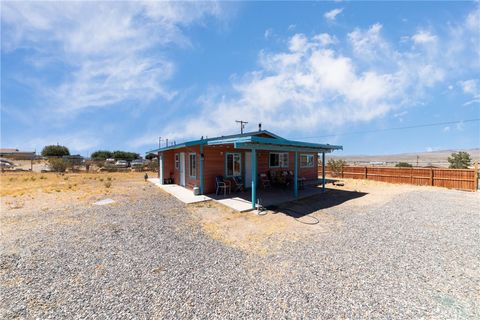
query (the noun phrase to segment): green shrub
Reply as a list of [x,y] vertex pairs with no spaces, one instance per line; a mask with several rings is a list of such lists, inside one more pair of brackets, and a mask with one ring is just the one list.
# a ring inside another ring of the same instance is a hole
[[448,157],[448,161],[450,164],[449,168],[460,169],[467,169],[471,164],[471,157],[469,153],[465,152],[459,152],[457,153],[452,153],[450,157]]
[[105,182],[104,184],[106,188],[110,188],[111,186],[111,182],[109,181]]
[[400,162],[396,164],[395,167],[413,167],[412,165],[406,162]]
[[343,170],[343,167],[347,165],[346,161],[345,161],[341,159],[337,160],[333,159],[330,159],[327,164],[330,171],[333,177],[334,176],[335,177],[340,176]]
[[65,172],[65,171],[67,168],[67,163],[63,160],[65,159],[57,158],[50,158],[49,161],[49,166],[52,171],[57,172]]
[[105,150],[100,150],[96,151],[91,154],[91,158],[94,160],[103,160],[103,161],[109,158],[113,158],[113,153],[109,151]]

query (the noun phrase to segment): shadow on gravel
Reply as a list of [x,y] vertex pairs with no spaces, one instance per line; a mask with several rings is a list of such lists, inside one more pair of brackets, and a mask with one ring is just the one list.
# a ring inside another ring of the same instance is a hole
[[266,208],[276,213],[283,213],[294,218],[300,218],[320,210],[337,206],[351,200],[365,196],[368,193],[362,192],[350,191],[334,189],[329,189],[327,188],[325,193],[294,201],[284,203],[278,206],[271,206]]

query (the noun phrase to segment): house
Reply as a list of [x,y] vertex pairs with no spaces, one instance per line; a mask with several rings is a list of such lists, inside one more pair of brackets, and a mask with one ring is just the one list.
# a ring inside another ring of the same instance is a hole
[[35,152],[33,151],[22,151],[18,149],[8,148],[1,148],[0,151],[0,157],[1,157],[18,160],[30,160],[35,158]]
[[[226,179],[241,176],[246,188],[251,188],[251,195],[252,207],[256,202],[256,192],[259,174],[264,173],[274,174],[278,171],[285,171],[292,174],[294,196],[298,195],[299,184],[306,180],[318,180],[318,155],[322,156],[322,165],[325,165],[325,154],[342,148],[342,146],[288,140],[266,130],[196,140],[167,146],[147,152],[158,154],[159,164],[159,180],[161,184],[172,183],[191,189],[197,185],[201,194],[207,194],[216,192],[216,176],[222,176]],[[326,180],[323,176],[323,189]]]

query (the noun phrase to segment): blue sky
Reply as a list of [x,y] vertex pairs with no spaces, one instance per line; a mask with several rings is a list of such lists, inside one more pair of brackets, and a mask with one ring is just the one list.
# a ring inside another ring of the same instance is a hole
[[125,149],[142,153],[157,146],[159,136],[178,142],[201,137],[235,133],[239,130],[235,120],[248,120],[247,129],[255,130],[259,121],[266,129],[288,138],[343,145],[343,154],[380,154],[480,147],[479,121],[405,130],[382,131],[344,135],[343,133],[369,131],[397,127],[480,118],[480,31],[478,2],[209,2],[202,3],[132,2],[19,2],[1,1],[1,146],[40,150],[45,145],[58,143],[68,146],[72,152],[87,155],[98,149]]

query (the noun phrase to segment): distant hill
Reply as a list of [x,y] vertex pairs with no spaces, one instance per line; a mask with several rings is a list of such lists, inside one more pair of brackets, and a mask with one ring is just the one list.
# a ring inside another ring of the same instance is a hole
[[407,153],[387,155],[349,155],[326,155],[327,161],[330,159],[342,159],[351,165],[382,165],[393,166],[399,162],[407,162],[415,166],[417,165],[417,155],[418,157],[418,166],[427,166],[448,167],[449,164],[447,160],[451,153],[461,151],[467,151],[471,156],[473,161],[477,160],[480,164],[480,148],[476,148],[472,149],[445,150],[426,152]]

